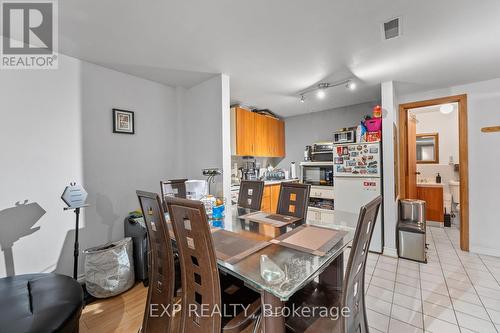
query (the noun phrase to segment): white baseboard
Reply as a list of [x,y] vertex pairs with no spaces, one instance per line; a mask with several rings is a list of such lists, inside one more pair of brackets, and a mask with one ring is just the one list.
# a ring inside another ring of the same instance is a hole
[[383,255],[390,257],[397,258],[398,258],[397,248],[384,247],[383,250]]
[[470,252],[475,254],[479,254],[497,257],[500,257],[500,249],[485,248],[483,247],[470,246],[469,250]]

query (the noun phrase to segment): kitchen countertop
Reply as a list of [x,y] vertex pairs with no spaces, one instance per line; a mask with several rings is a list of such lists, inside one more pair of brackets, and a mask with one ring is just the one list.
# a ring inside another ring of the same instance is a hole
[[[274,185],[279,184],[283,182],[296,182],[300,180],[297,178],[291,178],[291,179],[273,180],[264,181],[264,184],[265,186],[270,185]],[[231,184],[231,189],[234,190],[239,190],[239,184]]]
[[293,178],[291,179],[273,180],[269,180],[264,182],[265,185],[272,185],[279,184],[283,182],[295,182],[300,180],[297,178]]

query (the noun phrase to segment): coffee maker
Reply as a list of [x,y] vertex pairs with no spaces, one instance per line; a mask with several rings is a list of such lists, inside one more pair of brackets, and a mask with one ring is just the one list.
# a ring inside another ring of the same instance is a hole
[[246,180],[255,180],[258,178],[256,164],[256,160],[254,159],[252,160],[247,160],[244,165],[245,166],[240,168],[241,175],[241,179]]

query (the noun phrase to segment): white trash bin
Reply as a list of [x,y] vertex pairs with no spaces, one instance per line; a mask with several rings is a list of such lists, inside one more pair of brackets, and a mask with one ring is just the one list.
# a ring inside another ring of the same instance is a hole
[[134,285],[135,279],[134,265],[132,251],[132,239],[128,237],[125,239],[85,250],[85,267],[86,289],[93,296],[99,298],[105,298],[114,296],[124,292],[129,289]]

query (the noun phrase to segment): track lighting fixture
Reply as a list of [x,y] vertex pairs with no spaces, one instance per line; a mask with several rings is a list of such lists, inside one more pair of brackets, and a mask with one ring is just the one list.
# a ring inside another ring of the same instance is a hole
[[326,82],[320,83],[303,91],[299,93],[300,98],[300,102],[303,103],[305,102],[305,95],[312,92],[316,91],[316,97],[320,99],[321,99],[325,98],[326,94],[326,89],[339,86],[344,84],[346,88],[352,91],[356,88],[356,83],[354,82],[350,79],[347,80],[344,80],[340,82],[334,83],[330,83]]

